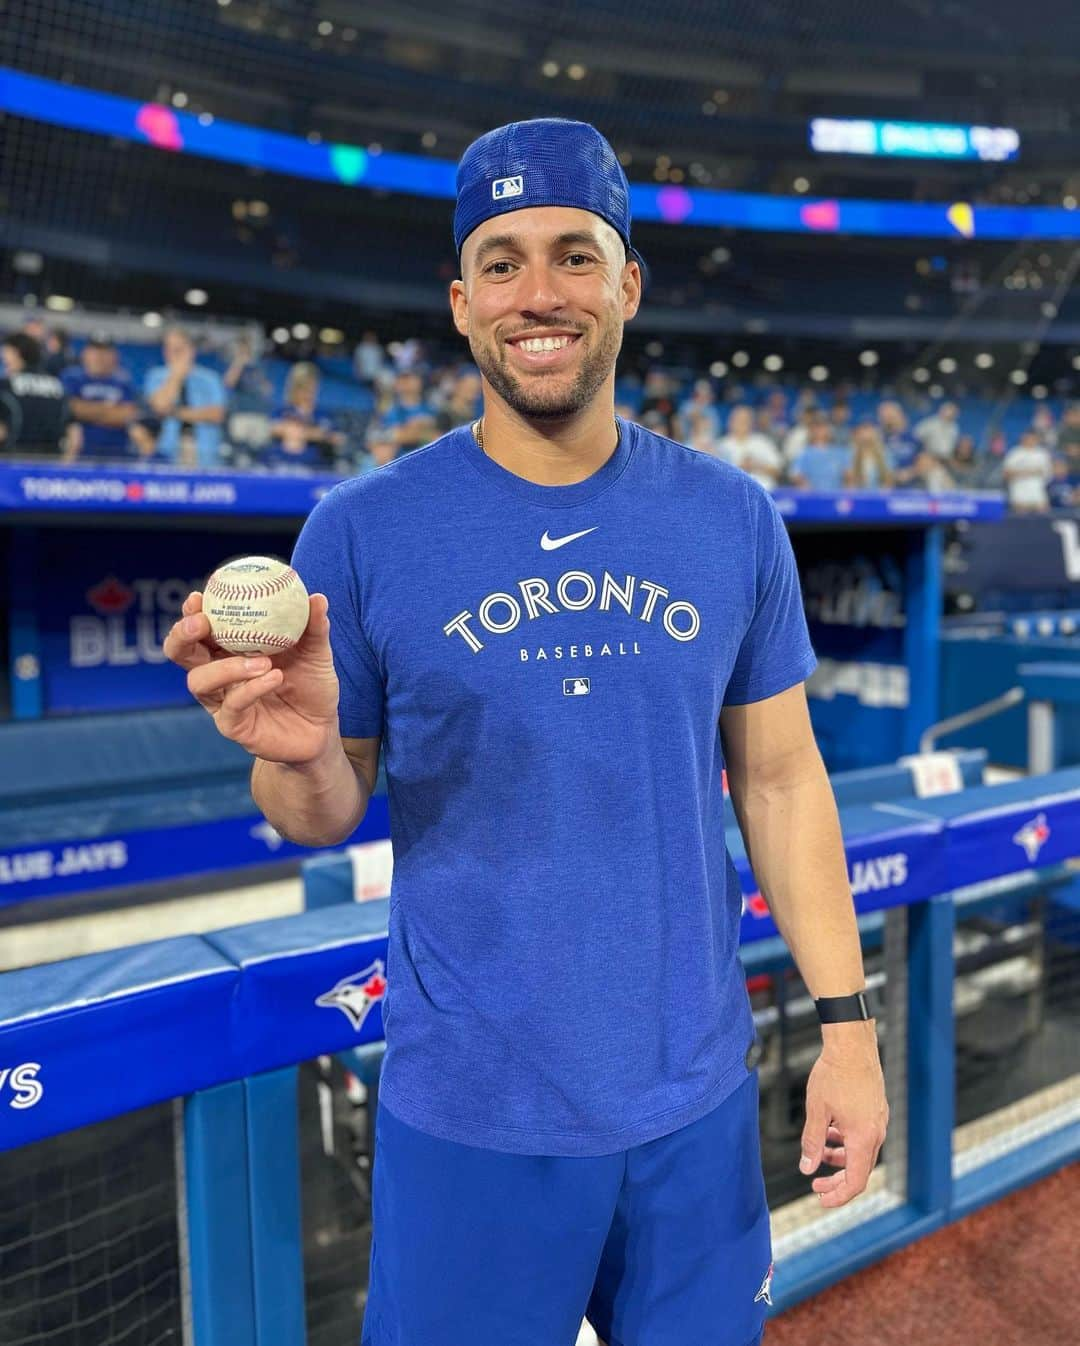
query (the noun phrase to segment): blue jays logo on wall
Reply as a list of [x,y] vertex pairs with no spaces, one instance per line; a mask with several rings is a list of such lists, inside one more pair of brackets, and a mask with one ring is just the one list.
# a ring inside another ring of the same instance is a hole
[[384,961],[377,959],[362,971],[342,980],[333,988],[316,999],[316,1006],[337,1008],[347,1017],[355,1030],[359,1032],[373,1007],[383,999],[386,989]]
[[[47,556],[42,555],[27,581],[33,590],[25,595],[25,606],[37,614],[45,708],[51,713],[190,704],[182,672],[166,660],[161,646],[191,589],[200,588],[206,575],[225,558],[245,549],[243,541],[225,534],[209,535],[178,531],[165,534],[136,531],[110,534],[74,531],[49,539]],[[266,548],[278,554],[289,554],[291,538],[269,535]]]

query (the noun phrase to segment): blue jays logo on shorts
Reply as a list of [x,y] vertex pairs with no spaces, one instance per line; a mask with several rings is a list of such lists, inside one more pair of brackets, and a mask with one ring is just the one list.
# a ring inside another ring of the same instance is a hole
[[316,999],[316,1006],[338,1008],[348,1019],[358,1033],[374,1005],[384,998],[386,987],[383,960],[375,960],[367,968],[340,981],[329,991]]
[[760,1287],[754,1298],[754,1303],[764,1301],[767,1305],[772,1306],[773,1302],[771,1296],[771,1283],[774,1271],[774,1266],[771,1262]]
[[523,181],[523,174],[510,177],[494,180],[492,184],[492,196],[495,201],[523,195],[524,190]]

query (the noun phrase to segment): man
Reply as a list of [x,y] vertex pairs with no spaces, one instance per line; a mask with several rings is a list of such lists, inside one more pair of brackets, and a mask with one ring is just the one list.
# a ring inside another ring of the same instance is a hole
[[845,488],[853,466],[852,451],[833,443],[833,428],[829,417],[824,412],[817,412],[810,418],[807,446],[789,468],[789,479],[795,487],[822,492],[836,492]]
[[1022,433],[1020,443],[1008,451],[1003,459],[1002,472],[1007,491],[1010,509],[1016,513],[1042,513],[1050,509],[1050,498],[1047,489],[1054,476],[1053,455],[1041,444],[1038,430],[1029,428]]
[[68,412],[63,386],[59,378],[43,369],[41,345],[33,338],[20,332],[7,335],[0,350],[4,372],[0,380],[0,450],[6,454],[31,457],[41,455],[56,456],[61,452],[68,422]]
[[136,392],[130,376],[119,367],[116,346],[106,336],[90,337],[82,349],[79,365],[68,369],[62,378],[73,423],[69,435],[67,453],[70,459],[124,459],[129,457],[129,428],[138,416]]
[[423,380],[417,372],[405,371],[398,374],[395,379],[395,395],[393,403],[380,417],[383,427],[393,432],[399,452],[406,453],[427,443],[437,431],[436,413],[424,400]]
[[741,404],[733,408],[729,415],[726,435],[719,441],[719,454],[726,461],[746,472],[766,489],[771,489],[778,484],[784,467],[782,455],[772,440],[755,429],[752,408]]
[[[153,454],[170,462],[193,460],[200,468],[218,465],[227,398],[223,381],[215,371],[196,363],[194,342],[187,332],[178,327],[171,327],[163,334],[163,363],[147,373],[144,391],[151,416],[132,431],[145,455]],[[194,443],[190,448],[184,444],[182,436],[186,431]]]
[[584,1312],[608,1343],[750,1346],[760,1341],[770,1294],[769,1220],[760,1168],[752,1018],[736,950],[742,897],[724,842],[722,769],[769,904],[830,1024],[809,1082],[801,1171],[837,1166],[811,1183],[826,1208],[842,1205],[865,1186],[884,1133],[886,1110],[874,1030],[855,1003],[864,976],[835,805],[809,725],[803,683],[813,666],[790,543],[769,494],[732,466],[614,418],[614,372],[624,327],[639,308],[643,272],[631,246],[627,180],[610,146],[591,125],[547,119],[505,126],[476,140],[460,161],[454,231],[462,275],[450,285],[451,312],[483,377],[483,417],[413,454],[336,488],[315,507],[293,557],[313,593],[308,631],[288,656],[247,661],[211,651],[197,593],[165,645],[221,731],[254,753],[253,796],[271,823],[304,844],[340,844],[368,806],[384,737],[395,855],[375,1176],[373,1253],[364,1346],[555,1345],[573,1342]]
[[960,431],[958,421],[958,408],[955,403],[947,401],[941,404],[936,413],[929,416],[918,422],[914,428],[914,435],[931,458],[939,462],[946,462],[951,459]]

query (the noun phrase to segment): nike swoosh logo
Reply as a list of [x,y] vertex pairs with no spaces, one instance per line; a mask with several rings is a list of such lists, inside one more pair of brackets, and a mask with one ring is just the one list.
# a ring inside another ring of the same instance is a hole
[[546,530],[540,541],[541,548],[547,551],[551,551],[561,547],[596,530],[597,525],[591,528],[555,539],[550,538]]

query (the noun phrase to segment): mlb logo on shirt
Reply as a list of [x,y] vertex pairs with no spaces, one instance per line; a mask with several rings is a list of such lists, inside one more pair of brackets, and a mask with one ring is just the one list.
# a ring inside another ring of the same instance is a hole
[[567,678],[563,680],[563,691],[565,696],[574,696],[589,695],[591,691],[591,686],[589,678]]
[[523,174],[496,180],[492,183],[492,195],[494,200],[501,200],[521,196],[524,190],[523,183]]

